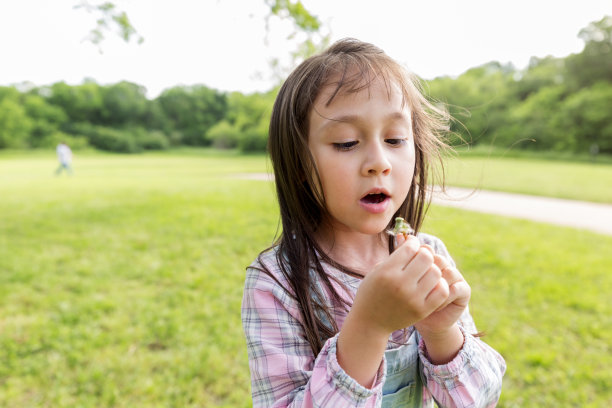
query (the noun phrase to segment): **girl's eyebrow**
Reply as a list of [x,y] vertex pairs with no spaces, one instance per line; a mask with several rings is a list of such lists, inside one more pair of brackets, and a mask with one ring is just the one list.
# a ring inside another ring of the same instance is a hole
[[[347,123],[358,124],[361,122],[367,122],[361,116],[348,114],[332,118],[328,118],[321,128],[322,129],[333,126],[340,123]],[[398,112],[393,112],[385,116],[383,120],[387,122],[393,122],[397,121],[401,122],[405,122],[405,124],[410,125],[411,121],[409,117],[403,112],[397,111]]]

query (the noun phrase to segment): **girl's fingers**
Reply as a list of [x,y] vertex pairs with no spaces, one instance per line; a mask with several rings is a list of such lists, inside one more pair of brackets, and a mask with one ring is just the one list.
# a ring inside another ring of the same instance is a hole
[[[465,295],[465,285],[468,289],[467,295],[469,300],[469,286],[459,271],[455,268],[451,266],[446,266],[441,271],[442,277],[447,283],[449,287],[449,295],[446,300],[436,311],[442,310],[451,303],[456,303],[457,300]],[[436,265],[447,265],[445,261],[440,262],[436,258]]]
[[417,283],[419,287],[419,291],[423,293],[429,293],[438,283],[441,279],[442,274],[438,267],[433,264],[422,276]]
[[403,242],[400,240],[400,244],[390,256],[387,265],[390,267],[398,267],[403,270],[410,270],[417,274],[416,279],[420,278],[423,273],[433,264],[433,259],[434,257],[429,250],[422,248],[419,239],[414,236],[407,236]]
[[426,249],[429,250],[434,257],[434,260],[436,256],[437,256],[433,248],[429,245],[427,244],[422,245],[421,247]]
[[441,276],[441,273],[438,267],[434,265],[433,260],[433,256],[430,251],[425,248],[420,247],[417,251],[413,258],[407,263],[403,269],[407,272],[408,275],[412,278],[414,283],[420,284],[420,280],[429,272],[430,268],[435,267],[437,272],[438,280]]
[[459,281],[463,281],[464,279],[462,275],[457,268],[453,267],[446,259],[446,258],[439,255],[435,255],[434,259],[434,263],[439,267],[442,272],[442,277],[447,280],[450,288],[454,283]]
[[451,304],[456,304],[457,306],[464,307],[468,304],[471,294],[471,289],[465,280],[461,280],[449,285],[449,295],[445,302],[436,310],[436,312],[441,310]]
[[449,287],[445,279],[439,279],[437,283],[433,288],[428,294],[425,299],[425,304],[434,309],[440,308],[440,305],[444,304],[447,299],[449,295]]
[[[401,241],[395,241],[399,243],[396,248],[387,261],[387,267],[392,268],[398,268],[403,269],[411,260],[416,254],[420,247],[420,244],[417,238],[412,236],[408,236],[406,240],[402,235]],[[399,233],[395,240],[400,240]]]
[[440,255],[436,254],[435,253],[434,261],[437,266],[442,270],[443,270],[446,268],[451,266],[451,265],[447,260],[446,258]]
[[448,266],[442,269],[441,268],[442,276],[445,280],[446,279],[449,285],[450,286],[456,282],[464,280],[463,276],[461,274],[457,269],[450,266]]
[[450,304],[455,301],[456,297],[455,296],[454,285],[459,281],[452,278],[454,277],[449,274],[450,266],[444,269],[446,270],[441,271],[442,277],[447,283],[449,287],[449,296],[445,301],[436,311],[442,310],[443,309]]
[[451,302],[458,306],[465,307],[467,306],[471,295],[471,289],[467,282],[462,280],[455,283],[449,287],[449,297],[453,296],[454,300]]

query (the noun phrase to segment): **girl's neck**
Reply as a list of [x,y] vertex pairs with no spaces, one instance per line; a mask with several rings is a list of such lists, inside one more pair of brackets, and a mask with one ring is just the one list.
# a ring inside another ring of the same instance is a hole
[[331,231],[325,232],[320,230],[316,238],[319,245],[324,252],[332,259],[342,265],[361,273],[365,276],[377,263],[385,259],[389,253],[387,238],[385,235],[376,235],[362,234],[353,232]]

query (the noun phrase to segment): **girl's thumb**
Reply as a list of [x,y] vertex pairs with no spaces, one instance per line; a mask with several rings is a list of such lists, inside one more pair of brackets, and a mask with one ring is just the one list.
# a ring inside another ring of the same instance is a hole
[[395,235],[395,248],[397,248],[403,244],[406,240],[406,238],[404,234],[402,233],[400,233]]

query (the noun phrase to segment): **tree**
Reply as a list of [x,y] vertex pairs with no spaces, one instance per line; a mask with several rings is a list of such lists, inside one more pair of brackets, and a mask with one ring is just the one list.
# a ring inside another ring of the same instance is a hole
[[586,153],[591,151],[612,154],[612,117],[609,110],[612,105],[612,82],[598,82],[567,97],[559,107],[555,116],[556,131],[563,135],[564,139],[572,140],[572,147],[575,152]]
[[[248,95],[244,95],[238,92],[231,93],[228,97],[228,112],[226,120],[238,136],[236,143],[240,150],[245,151],[265,151],[267,144],[269,122],[275,98],[278,91],[279,90],[275,89],[266,93],[256,93]],[[230,130],[226,127],[225,131]]]
[[550,56],[542,58],[532,57],[526,69],[520,73],[514,86],[516,94],[519,100],[524,100],[531,94],[536,92],[543,87],[559,85],[565,81],[565,58],[557,58]]
[[30,118],[32,123],[28,140],[29,147],[47,147],[55,145],[60,141],[55,139],[62,138],[60,131],[63,124],[67,121],[68,117],[61,107],[50,104],[37,94],[25,94],[22,99],[26,114]]
[[102,52],[101,44],[105,38],[106,33],[114,31],[125,41],[128,42],[133,38],[137,38],[138,43],[142,43],[144,39],[132,24],[126,12],[118,9],[114,3],[106,1],[92,5],[89,1],[83,0],[73,8],[77,9],[83,9],[90,13],[97,15],[96,26],[90,32],[87,40],[98,47],[99,51]]
[[562,85],[542,87],[536,92],[531,93],[527,99],[514,107],[507,113],[507,126],[498,130],[498,143],[508,147],[530,148],[540,150],[574,150],[574,140],[570,138],[566,132],[558,128],[558,124],[553,119],[558,111],[561,102],[567,93],[567,89]]
[[591,23],[579,32],[579,37],[585,41],[585,46],[582,52],[578,54],[574,54],[566,58],[566,63],[568,75],[574,87],[578,89],[583,87],[587,87],[597,82],[602,81],[612,82],[612,16],[606,16],[599,21]]
[[148,101],[146,97],[146,89],[142,86],[127,81],[124,81],[102,88],[102,99],[103,109],[101,113],[101,118],[104,125],[115,127],[130,125],[140,125],[144,123],[148,108]]
[[227,98],[225,94],[202,85],[180,86],[165,90],[157,99],[163,112],[172,124],[173,129],[182,133],[182,139],[185,144],[194,145],[207,145],[211,143],[206,138],[207,132],[213,125],[223,119],[227,113]]
[[[266,27],[269,31],[270,21],[273,17],[291,21],[294,30],[289,36],[290,38],[299,37],[301,33],[305,37],[299,40],[299,44],[294,54],[294,59],[309,55],[315,52],[328,41],[329,37],[320,34],[322,24],[320,20],[306,9],[300,0],[263,0],[269,8],[269,12],[265,19]],[[95,27],[90,31],[88,40],[99,47],[109,32],[114,32],[127,42],[136,37],[139,44],[145,40],[132,24],[126,12],[121,10],[112,2],[106,1],[93,4],[86,0],[82,0],[73,8],[83,9],[98,16]]]
[[292,23],[293,31],[289,34],[288,39],[296,41],[295,49],[290,56],[289,66],[283,66],[279,58],[272,58],[269,62],[273,75],[279,81],[285,78],[288,70],[297,65],[306,58],[324,49],[329,43],[330,37],[329,32],[325,33],[322,31],[323,25],[319,18],[308,11],[300,0],[264,0],[270,11],[265,20],[266,24],[266,29],[269,35],[270,20],[275,16],[282,20],[288,20]]
[[6,97],[0,101],[0,148],[8,148],[23,147],[27,146],[27,141],[32,124],[27,115],[25,110],[18,101],[12,98]]
[[101,87],[93,81],[89,80],[80,85],[74,86],[67,85],[64,81],[56,83],[51,86],[48,101],[53,104],[62,108],[72,122],[87,122],[95,124],[99,124],[103,123],[103,93]]
[[433,100],[441,102],[447,106],[451,115],[455,120],[451,125],[451,129],[461,140],[451,140],[452,143],[459,144],[466,143],[477,144],[492,138],[496,129],[503,125],[505,113],[509,105],[514,104],[514,98],[510,90],[510,86],[515,70],[511,65],[503,65],[498,62],[492,62],[470,69],[455,79],[448,77],[437,78],[428,83],[429,95]]

